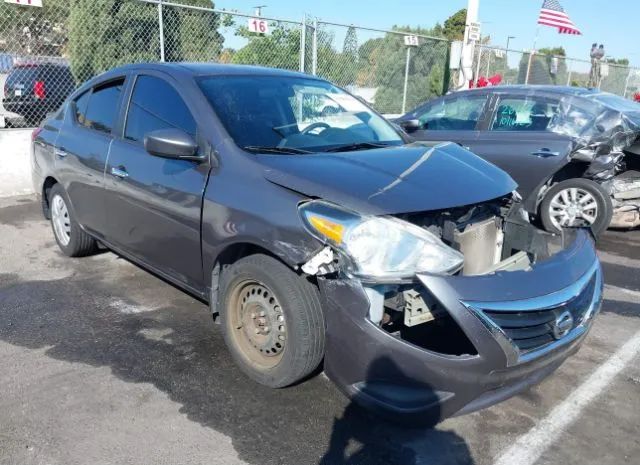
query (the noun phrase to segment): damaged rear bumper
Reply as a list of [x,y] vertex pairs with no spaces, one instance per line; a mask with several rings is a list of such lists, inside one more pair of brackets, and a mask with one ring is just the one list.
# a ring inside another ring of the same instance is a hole
[[[568,247],[526,271],[498,272],[494,274],[475,276],[440,276],[420,274],[415,284],[435,296],[478,352],[473,354],[452,355],[425,349],[387,332],[369,320],[369,300],[362,284],[356,279],[319,279],[326,316],[328,345],[325,360],[325,371],[338,387],[356,402],[383,414],[426,423],[434,423],[449,416],[467,413],[497,403],[540,381],[555,370],[564,360],[578,349],[600,307],[602,296],[602,276],[592,240],[587,232],[580,230]],[[549,331],[553,332],[556,324],[566,325],[552,339],[534,346],[520,338],[529,329],[517,327],[520,316],[525,319],[551,317]],[[504,322],[505,313],[516,326]],[[567,311],[573,324],[567,327]]]
[[636,171],[627,171],[612,179],[608,187],[611,193],[614,210],[610,226],[616,228],[632,228],[640,226],[640,172]]

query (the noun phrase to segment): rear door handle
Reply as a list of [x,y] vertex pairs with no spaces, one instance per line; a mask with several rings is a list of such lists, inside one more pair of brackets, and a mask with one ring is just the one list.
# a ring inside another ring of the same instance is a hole
[[559,156],[560,154],[559,152],[555,151],[551,151],[550,149],[546,148],[542,148],[531,152],[530,154],[541,158],[546,158],[554,156]]
[[65,158],[68,154],[65,149],[61,148],[56,148],[55,150],[54,148],[54,153],[57,157],[61,158]]
[[128,177],[129,176],[126,170],[114,167],[112,167],[111,170],[111,174],[116,177],[123,179]]

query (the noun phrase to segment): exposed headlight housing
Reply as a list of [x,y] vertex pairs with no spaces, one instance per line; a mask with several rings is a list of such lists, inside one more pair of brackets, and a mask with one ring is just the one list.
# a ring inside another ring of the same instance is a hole
[[322,241],[331,245],[346,258],[347,272],[366,281],[383,282],[403,281],[412,278],[416,273],[423,272],[439,274],[452,274],[462,267],[464,259],[461,253],[447,246],[436,236],[424,229],[393,217],[362,216],[324,201],[311,201],[300,206],[299,211],[304,224],[310,233]]

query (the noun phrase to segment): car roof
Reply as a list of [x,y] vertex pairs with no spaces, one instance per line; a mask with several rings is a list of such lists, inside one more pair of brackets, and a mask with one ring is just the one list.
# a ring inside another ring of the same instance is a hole
[[553,85],[498,85],[494,86],[484,87],[455,92],[452,94],[471,93],[506,93],[523,94],[538,93],[540,94],[568,96],[580,96],[584,97],[601,93],[598,89],[580,87]]
[[105,74],[113,74],[131,71],[151,70],[163,71],[171,73],[188,74],[195,76],[226,75],[244,75],[267,76],[294,77],[302,77],[316,79],[315,77],[300,72],[259,66],[215,63],[211,62],[173,62],[169,63],[163,62],[154,62],[152,63],[146,63],[132,64],[120,66],[109,71]]

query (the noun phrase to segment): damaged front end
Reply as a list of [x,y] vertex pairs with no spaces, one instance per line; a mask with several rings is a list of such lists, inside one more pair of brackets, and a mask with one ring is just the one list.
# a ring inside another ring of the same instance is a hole
[[594,93],[579,97],[568,96],[561,99],[556,113],[547,128],[551,132],[572,137],[574,146],[570,157],[572,161],[589,163],[581,177],[598,182],[611,196],[614,210],[611,226],[627,228],[640,226],[640,111],[638,104],[607,93]]
[[[543,379],[577,349],[600,306],[602,279],[590,232],[583,229],[566,230],[559,236],[532,227],[515,194],[479,204],[430,212],[385,216],[384,228],[369,235],[373,228],[353,213],[319,200],[301,205],[301,216],[309,231],[327,245],[301,268],[308,274],[316,274],[322,293],[327,325],[326,373],[344,392],[358,402],[385,414],[398,415],[432,423],[455,414],[462,414],[496,403]],[[398,235],[396,222],[409,233],[425,239],[428,246]],[[350,244],[351,240],[364,241],[356,248]],[[413,262],[410,255],[418,253],[421,259]]]

